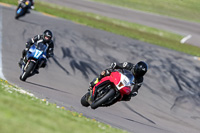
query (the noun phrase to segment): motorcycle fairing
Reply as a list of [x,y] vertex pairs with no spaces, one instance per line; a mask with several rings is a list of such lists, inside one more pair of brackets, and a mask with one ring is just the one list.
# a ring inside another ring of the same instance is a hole
[[93,92],[91,98],[92,102],[96,96],[95,93],[96,95],[98,91],[99,92],[103,89],[110,84],[110,81],[106,79],[104,79],[103,82],[98,82],[93,88]]
[[[45,58],[46,54],[46,51],[47,47],[46,46],[41,48],[42,49],[37,49],[35,45],[32,45],[29,50],[27,54],[27,59],[32,58],[39,60],[40,59]],[[42,57],[41,55],[44,53],[44,54]]]
[[[129,95],[131,93],[131,89],[130,84],[131,84],[128,78],[120,73],[121,72],[115,71],[117,72],[112,72],[110,76],[107,76],[101,79],[101,81],[96,84],[93,88],[92,98],[96,97],[95,96],[96,90],[98,90],[98,87],[102,85],[100,84],[103,84],[103,82],[112,82],[120,92],[121,96],[120,100],[122,99],[124,94]],[[119,80],[124,79],[121,81]]]
[[21,12],[22,8],[20,8],[17,10],[17,14],[19,14]]

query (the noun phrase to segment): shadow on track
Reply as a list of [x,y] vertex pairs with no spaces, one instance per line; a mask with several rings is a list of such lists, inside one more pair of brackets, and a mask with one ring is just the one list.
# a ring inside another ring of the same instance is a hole
[[143,118],[151,123],[156,125],[157,124],[153,121],[147,118],[141,114],[132,109],[127,103],[123,103],[123,105],[129,109],[131,111]]
[[70,75],[69,71],[68,71],[59,63],[55,57],[52,57],[53,61],[64,71],[67,75]]
[[151,127],[162,130],[167,131],[167,130],[162,129],[151,125],[145,124],[141,122],[133,120],[133,119],[121,117],[122,118],[127,120],[130,121],[140,124],[150,127]]
[[[69,62],[70,66],[75,74],[76,70],[79,70],[85,78],[87,81],[89,78],[89,76],[90,72],[94,74],[94,75],[98,75],[97,70],[96,72],[94,68],[97,68],[94,66],[98,66],[98,65],[94,60],[93,62],[89,54],[85,53],[82,49],[78,48],[75,48],[75,50],[71,50],[70,48],[66,47],[61,47],[61,50],[63,54],[62,60],[63,58],[64,60],[67,56],[69,58]],[[59,66],[65,71],[59,64],[60,64],[59,62],[55,60],[55,57],[54,60],[58,66]],[[76,56],[73,56],[74,55]]]
[[25,83],[31,84],[37,86],[49,89],[61,92],[63,93],[72,94],[72,93],[67,92],[63,91],[50,87],[42,85],[35,83],[26,81]]
[[17,20],[25,23],[27,23],[32,24],[36,26],[40,26],[40,24],[36,23],[35,23],[21,19],[19,19]]

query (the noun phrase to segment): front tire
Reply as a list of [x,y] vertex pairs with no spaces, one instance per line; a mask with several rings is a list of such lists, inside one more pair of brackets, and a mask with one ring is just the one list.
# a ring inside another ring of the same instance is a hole
[[18,14],[16,10],[16,14],[15,19],[19,19],[19,17],[21,17],[25,15],[26,13],[27,12],[23,10],[25,9],[21,9],[21,12],[19,13]]
[[30,73],[33,69],[35,64],[34,62],[30,62],[28,66],[27,67],[26,71],[24,71],[20,77],[20,80],[25,81],[26,81],[26,80],[30,74]]
[[16,10],[16,14],[15,19],[17,19],[21,16],[21,12],[19,13],[18,14]]
[[81,102],[82,106],[88,107],[90,105],[87,100],[89,95],[90,95],[90,92],[88,92],[81,98]]
[[115,94],[115,90],[114,89],[110,89],[106,95],[105,93],[105,97],[104,95],[101,99],[97,100],[99,101],[95,101],[91,104],[91,108],[94,109],[98,108],[100,106],[108,100],[109,98],[114,96]]
[[18,19],[19,17],[19,15],[17,15],[16,14],[15,19]]

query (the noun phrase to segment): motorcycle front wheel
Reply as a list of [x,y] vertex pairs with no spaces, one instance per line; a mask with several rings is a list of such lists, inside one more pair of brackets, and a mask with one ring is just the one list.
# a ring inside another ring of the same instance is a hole
[[25,81],[26,81],[26,80],[30,74],[34,67],[35,63],[30,61],[26,69],[22,74],[20,77],[20,80]]
[[17,18],[21,17],[25,15],[25,13],[24,9],[19,9],[17,10],[21,10],[18,14],[16,10],[16,14],[15,19],[19,19]]
[[86,107],[88,107],[90,105],[87,100],[88,96],[89,98],[90,92],[87,92],[81,99],[81,104]]
[[114,97],[115,93],[115,90],[113,89],[111,89],[107,92],[109,93],[107,93],[100,99],[96,101],[95,101],[91,104],[91,108],[94,109],[98,108],[100,106],[108,100],[109,98]]

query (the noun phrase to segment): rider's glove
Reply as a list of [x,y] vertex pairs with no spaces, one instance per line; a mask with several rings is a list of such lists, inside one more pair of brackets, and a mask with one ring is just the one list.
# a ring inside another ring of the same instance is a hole
[[27,49],[30,48],[31,44],[28,42],[27,41],[26,46]]
[[44,55],[43,56],[44,58],[48,58]]
[[105,72],[105,76],[106,76],[110,75],[111,71],[110,69],[106,69]]
[[116,65],[116,62],[112,63],[111,62],[110,68],[115,69]]
[[132,92],[131,95],[131,97],[135,97],[138,93],[136,92]]
[[53,57],[54,55],[54,53],[50,52],[49,54],[48,52],[47,58]]
[[102,70],[101,75],[106,76],[111,75],[109,74],[113,71],[109,69],[107,69],[103,71]]
[[25,48],[25,51],[28,51],[28,48]]
[[34,6],[31,6],[31,9],[34,9]]

